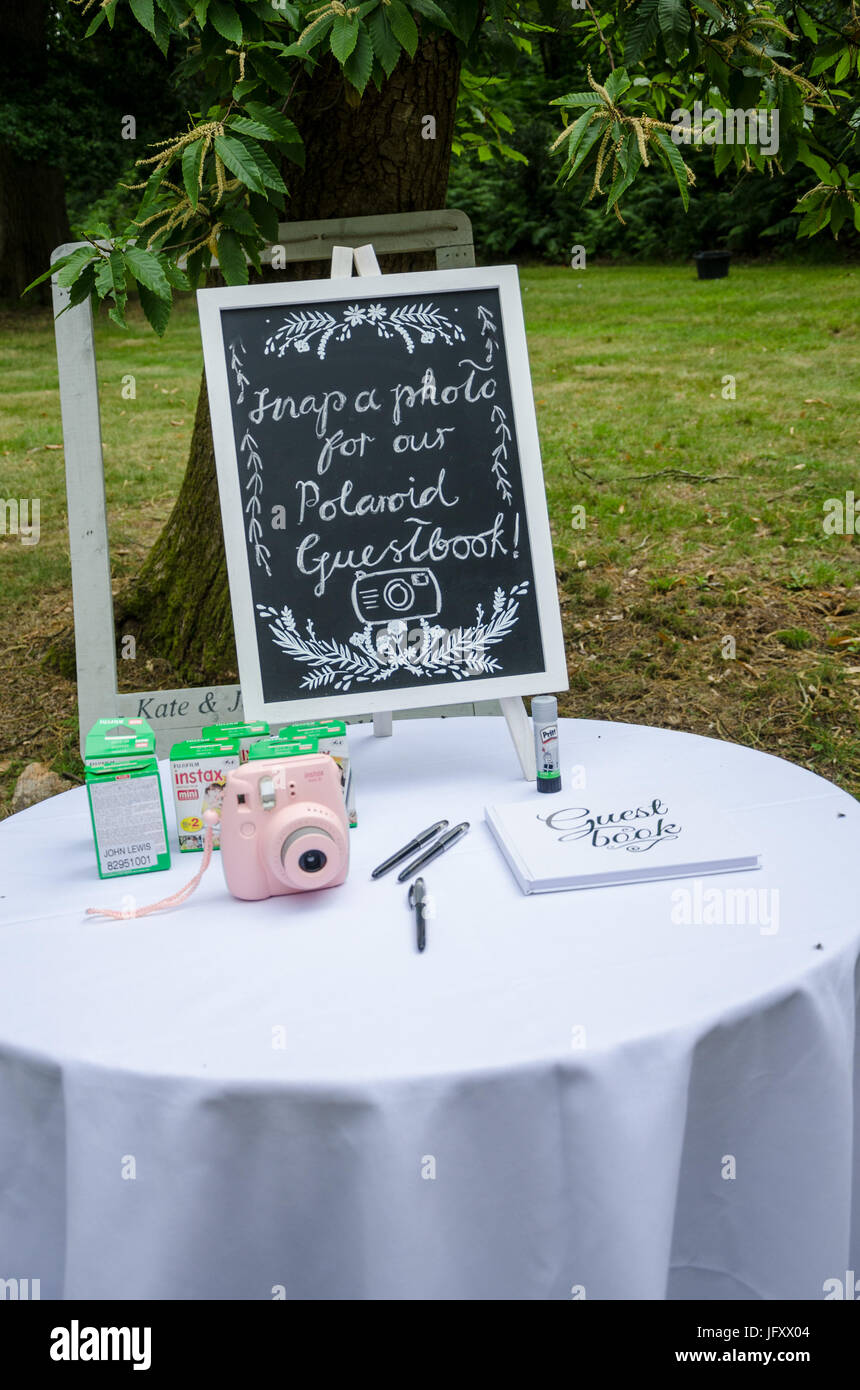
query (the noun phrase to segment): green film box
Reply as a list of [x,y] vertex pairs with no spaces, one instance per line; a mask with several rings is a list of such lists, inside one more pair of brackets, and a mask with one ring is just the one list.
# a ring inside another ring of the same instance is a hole
[[179,847],[181,852],[198,852],[204,849],[205,822],[203,818],[206,811],[213,810],[218,814],[218,821],[213,827],[213,849],[220,849],[220,818],[228,773],[241,764],[239,740],[217,740],[210,738],[179,742],[171,747],[170,760]]
[[145,719],[116,717],[98,719],[86,737],[84,753],[85,775],[99,875],[103,879],[167,869],[170,865],[170,855],[156,752],[155,734]]
[[260,738],[270,736],[270,727],[266,721],[240,722],[204,726],[200,736],[204,740],[214,739],[218,741],[229,740],[239,742],[241,763],[248,760],[250,747]]
[[354,781],[351,769],[346,726],[344,721],[308,721],[290,724],[280,731],[279,738],[291,740],[310,737],[314,739],[317,745],[318,751],[330,754],[340,766],[345,803],[350,827],[354,828],[357,824],[354,790]]
[[315,739],[306,738],[291,740],[274,736],[258,740],[254,743],[249,751],[249,759],[253,761],[274,758],[281,758],[319,752]]

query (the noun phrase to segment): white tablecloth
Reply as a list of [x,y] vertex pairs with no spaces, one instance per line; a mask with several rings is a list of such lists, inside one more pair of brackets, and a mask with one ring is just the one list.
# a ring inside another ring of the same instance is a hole
[[[5,821],[0,837],[0,1278],[40,1279],[42,1298],[542,1299],[823,1298],[824,1283],[860,1266],[860,1073],[855,1016],[860,928],[860,805],[822,779],[775,758],[697,736],[600,722],[562,721],[562,771],[581,763],[597,787],[604,773],[666,774],[729,810],[764,854],[765,869],[731,883],[779,889],[779,928],[672,922],[671,883],[523,897],[482,820],[484,803],[536,796],[521,778],[502,720],[397,721],[393,739],[375,739],[368,724],[351,729],[359,816],[347,885],[320,893],[242,904],[228,895],[217,855],[197,894],[181,909],[131,922],[85,919],[84,907],[158,899],[190,878],[200,859],[176,853],[170,872],[104,882],[97,879],[85,790],[77,789]],[[472,821],[472,833],[425,872],[437,904],[424,956],[415,952],[413,920],[395,876],[371,883],[370,867],[439,817]]]

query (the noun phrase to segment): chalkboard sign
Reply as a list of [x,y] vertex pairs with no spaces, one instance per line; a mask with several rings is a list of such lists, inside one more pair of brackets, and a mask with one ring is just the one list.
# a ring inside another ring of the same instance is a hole
[[325,717],[566,689],[566,668],[516,268],[503,267],[202,290],[198,298],[245,717],[287,719],[304,712]]

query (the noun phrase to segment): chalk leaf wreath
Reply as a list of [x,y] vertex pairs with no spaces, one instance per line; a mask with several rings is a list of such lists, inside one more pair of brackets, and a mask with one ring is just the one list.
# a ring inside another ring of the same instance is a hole
[[478,603],[473,627],[448,630],[423,620],[412,630],[421,632],[420,646],[405,640],[405,623],[401,623],[402,633],[386,631],[384,643],[374,643],[371,624],[350,636],[349,644],[317,637],[312,619],[306,622],[306,636],[300,633],[292,610],[286,606],[280,609],[257,603],[260,618],[267,620],[276,645],[291,657],[311,668],[301,679],[300,688],[314,690],[327,685],[347,693],[353,683],[381,683],[400,671],[415,677],[451,676],[457,680],[501,671],[500,661],[487,650],[501,643],[518,621],[519,599],[529,589],[528,579],[505,591],[499,587],[494,592],[491,616],[485,620],[483,606]]

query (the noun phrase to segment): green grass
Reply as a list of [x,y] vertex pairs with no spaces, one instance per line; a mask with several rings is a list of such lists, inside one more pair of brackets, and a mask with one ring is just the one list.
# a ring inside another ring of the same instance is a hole
[[[849,267],[734,265],[727,280],[700,283],[687,265],[525,269],[521,280],[572,687],[563,712],[695,728],[790,756],[860,793],[860,540],[824,534],[824,501],[860,490],[860,385],[857,306],[860,272]],[[136,314],[128,336],[103,321],[96,328],[114,576],[134,572],[167,513],[182,477],[200,380],[201,352],[194,304],[180,304],[164,342],[159,342]],[[5,618],[0,641],[12,653],[26,610],[36,608],[36,623],[60,616],[70,601],[62,457],[60,419],[52,322],[45,313],[27,311],[0,319],[0,344],[7,367],[0,411],[0,497],[41,497],[42,542],[25,548],[15,536],[0,537],[0,584]],[[29,724],[5,749],[10,779],[21,758],[43,752],[66,770],[70,721],[58,718],[52,736],[31,735]],[[136,400],[123,398],[123,377],[135,376]]]

